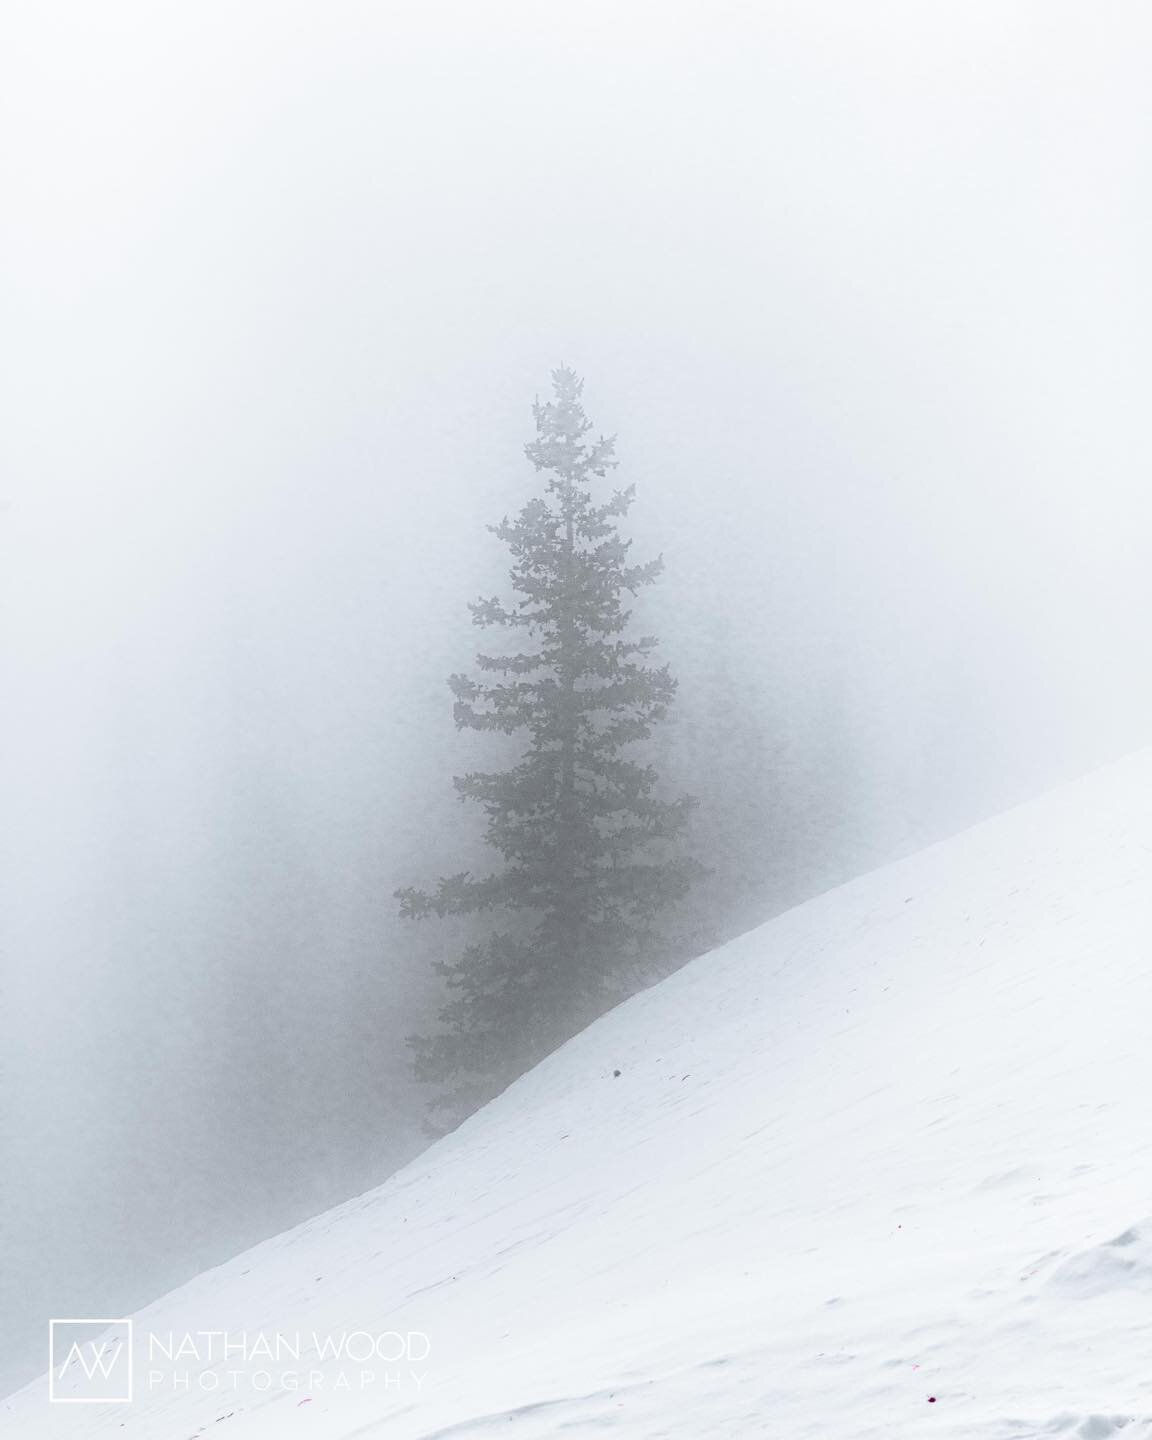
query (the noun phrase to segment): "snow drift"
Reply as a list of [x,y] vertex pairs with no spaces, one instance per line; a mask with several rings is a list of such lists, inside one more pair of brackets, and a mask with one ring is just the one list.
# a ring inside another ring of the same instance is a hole
[[[602,1435],[698,1440],[720,1437],[1002,1437],[1152,1437],[1152,751],[1125,761],[808,903],[709,955],[603,1018],[386,1184],[209,1272],[135,1316],[135,1399],[131,1405],[49,1405],[44,1380],[0,1404],[0,1431],[29,1440],[114,1435],[123,1439],[413,1440]],[[428,1355],[357,1386],[319,1339],[288,1383],[276,1365],[264,1390],[217,1357],[155,1382],[143,1338],[197,1333],[427,1336]]]

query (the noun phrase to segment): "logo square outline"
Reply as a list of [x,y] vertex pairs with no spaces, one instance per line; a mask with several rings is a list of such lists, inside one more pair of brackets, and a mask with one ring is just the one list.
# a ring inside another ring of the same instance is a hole
[[[134,1379],[133,1368],[133,1319],[129,1317],[108,1318],[72,1317],[58,1317],[49,1319],[49,1360],[48,1375],[50,1404],[71,1403],[116,1404],[130,1404],[133,1400]],[[102,1330],[112,1326],[126,1326],[127,1376],[127,1394],[112,1396],[57,1396],[55,1392],[56,1374],[55,1363],[55,1327],[67,1325],[99,1326]]]

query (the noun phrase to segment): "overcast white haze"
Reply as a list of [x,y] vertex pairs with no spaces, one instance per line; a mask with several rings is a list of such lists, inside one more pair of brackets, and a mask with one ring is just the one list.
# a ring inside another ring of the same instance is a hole
[[2,265],[4,729],[0,1394],[41,1371],[48,1315],[119,1315],[285,1226],[378,1182],[425,1143],[403,1040],[436,1006],[427,963],[444,940],[398,921],[392,891],[465,865],[479,832],[448,780],[477,752],[453,728],[446,674],[467,667],[477,641],[465,603],[501,589],[507,556],[485,529],[532,493],[530,404],[562,361],[580,371],[596,429],[618,433],[619,481],[638,486],[628,532],[667,569],[641,607],[681,685],[661,768],[701,800],[697,850],[718,868],[708,922],[720,937],[1152,740],[1152,281],[1152,20],[1145,4],[994,1],[406,4],[7,0],[0,39],[4,220]]

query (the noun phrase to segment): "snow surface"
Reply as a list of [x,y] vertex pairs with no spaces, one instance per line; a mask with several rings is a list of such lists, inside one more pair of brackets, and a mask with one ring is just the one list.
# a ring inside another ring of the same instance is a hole
[[363,1389],[334,1390],[340,1367],[329,1360],[299,1389],[203,1391],[204,1376],[149,1392],[139,1357],[134,1405],[48,1405],[44,1380],[0,1404],[0,1433],[30,1440],[78,1437],[356,1440],[614,1435],[692,1440],[720,1437],[1003,1437],[1152,1437],[1152,753],[1148,751],[814,900],[707,956],[606,1016],[384,1185],[207,1273],[136,1316],[138,1349],[142,1332],[425,1332],[429,1359]]

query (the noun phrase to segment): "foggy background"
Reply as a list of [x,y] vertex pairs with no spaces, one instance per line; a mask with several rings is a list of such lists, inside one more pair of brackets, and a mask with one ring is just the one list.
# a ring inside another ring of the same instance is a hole
[[530,403],[562,360],[580,371],[596,429],[619,434],[620,483],[639,487],[628,528],[641,558],[663,551],[667,572],[641,608],[681,683],[675,722],[660,737],[665,786],[700,796],[694,851],[716,871],[682,921],[701,946],[1150,739],[1150,120],[1148,8],[1029,0],[710,3],[454,4],[8,0],[0,43],[4,197],[0,521],[4,655],[3,975],[0,979],[0,1393],[38,1372],[49,1315],[124,1314],[212,1263],[383,1178],[424,1143],[403,1038],[436,1011],[429,964],[449,932],[400,924],[391,892],[469,863],[480,819],[455,801],[449,778],[468,764],[444,679],[475,653],[466,602],[505,589],[506,554],[485,529],[532,494]]

